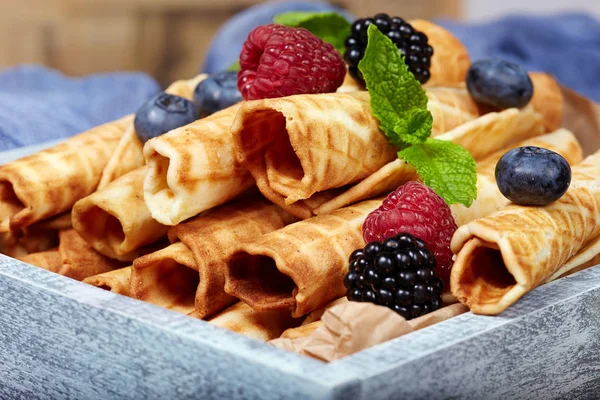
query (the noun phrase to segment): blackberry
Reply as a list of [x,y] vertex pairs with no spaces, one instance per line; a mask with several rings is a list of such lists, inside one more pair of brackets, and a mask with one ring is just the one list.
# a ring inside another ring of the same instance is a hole
[[364,79],[358,68],[359,61],[363,58],[368,39],[367,36],[368,25],[375,24],[381,32],[391,39],[392,41],[405,56],[405,61],[409,69],[420,83],[424,84],[430,79],[430,68],[431,58],[433,54],[433,48],[429,45],[427,36],[423,33],[414,29],[410,24],[401,18],[397,17],[391,17],[384,13],[380,13],[371,18],[362,18],[355,21],[352,25],[351,34],[345,41],[345,46],[344,59],[348,65],[350,74],[357,80],[364,84]]
[[362,249],[354,250],[349,259],[349,271],[344,280],[348,299],[352,301],[369,302],[388,307],[395,311],[408,320],[438,309],[442,306],[441,296],[443,289],[442,280],[435,274],[436,264],[435,257],[426,246],[424,241],[408,233],[400,233],[381,242],[371,242]]

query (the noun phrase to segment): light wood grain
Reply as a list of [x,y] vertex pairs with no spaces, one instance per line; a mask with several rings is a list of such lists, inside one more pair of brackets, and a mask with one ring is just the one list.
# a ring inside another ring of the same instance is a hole
[[[195,75],[201,66],[213,36],[220,26],[231,16],[249,6],[261,2],[257,0],[74,0],[0,0],[0,68],[23,63],[37,63],[58,69],[68,74],[77,75],[118,70],[137,70],[149,73],[165,86],[174,80]],[[420,1],[402,0],[393,1],[383,0],[337,0],[335,4],[345,8],[355,15],[371,15],[383,11],[409,18],[460,17],[462,0],[424,0]]]

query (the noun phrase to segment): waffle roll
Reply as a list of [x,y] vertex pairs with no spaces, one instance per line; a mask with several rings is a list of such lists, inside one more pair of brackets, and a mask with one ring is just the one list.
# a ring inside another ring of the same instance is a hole
[[257,311],[278,310],[287,310],[294,317],[299,317],[316,310],[345,294],[343,279],[348,270],[348,259],[352,251],[365,245],[362,236],[362,224],[367,214],[380,206],[382,199],[367,201],[326,214],[291,224],[283,228],[242,243],[239,248],[228,260],[225,291],[246,303]]
[[62,260],[58,248],[48,250],[29,254],[21,256],[15,257],[17,259],[24,262],[49,271],[52,272],[58,273],[62,266]]
[[194,300],[199,281],[199,276],[196,264],[191,251],[184,243],[176,242],[162,249],[135,259],[131,270],[130,285],[130,296],[162,307],[186,314],[192,313],[194,309]]
[[302,319],[295,319],[290,316],[290,313],[284,310],[277,310],[257,311],[248,305],[242,302],[237,302],[231,306],[208,320],[210,324],[220,327],[251,338],[265,342],[279,337],[285,331],[290,328],[300,325]]
[[430,72],[431,76],[425,86],[445,86],[464,82],[468,70],[471,64],[467,48],[462,42],[446,29],[429,21],[421,19],[415,19],[408,22],[416,29],[424,33],[428,38],[428,42],[434,49],[434,53],[431,60]]
[[[368,92],[300,95],[283,98],[250,101],[243,104],[231,128],[238,161],[250,171],[263,195],[300,218],[312,217],[314,207],[324,203],[315,200],[324,192],[360,182],[396,158],[396,150],[379,130],[379,123],[371,114]],[[478,117],[478,109],[464,92],[440,89],[432,90],[429,107],[433,114],[437,129],[448,129]]]
[[80,200],[74,205],[72,213],[73,228],[97,251],[108,257],[123,261],[133,261],[139,254],[141,248],[154,242],[166,236],[168,228],[153,219],[143,199],[143,183],[146,173],[146,167],[141,167],[122,176],[104,188]]
[[128,266],[85,278],[83,282],[99,288],[123,295],[127,296],[131,295],[129,289],[130,285],[131,271],[132,267]]
[[[497,151],[525,139],[541,135],[544,131],[540,114],[534,111],[532,107],[527,107],[521,110],[513,108],[498,112],[492,112],[462,124],[449,131],[437,136],[437,139],[451,141],[464,147],[470,152],[476,161],[480,161]],[[408,181],[418,179],[416,171],[411,165],[395,157],[393,160],[357,184],[340,193],[328,200],[321,203],[310,211],[318,215],[325,214],[337,209],[356,202],[383,194],[387,194]]]
[[572,167],[572,179],[569,189],[559,200],[542,207],[520,206],[512,203],[488,216],[459,227],[452,240],[451,247],[456,256],[451,275],[451,292],[475,313],[494,315],[502,312],[525,294],[541,284],[556,278],[588,261],[597,254],[589,248],[597,249],[600,230],[600,152],[597,152]]
[[168,235],[172,244],[166,248],[136,259],[133,264],[131,287],[132,296],[164,307],[191,314],[198,318],[205,318],[234,303],[236,299],[224,292],[226,265],[225,260],[244,242],[280,228],[296,220],[293,216],[259,196],[245,198],[230,204],[218,207],[170,229]]
[[[113,154],[103,171],[101,179],[99,183],[99,188],[103,188],[114,180],[127,173],[144,165],[145,163],[142,151],[143,149],[143,144],[137,137],[134,126],[132,115],[132,119]],[[192,100],[196,86],[203,80],[207,78],[207,74],[201,74],[189,80],[179,80],[172,83],[164,92]]]
[[50,148],[0,166],[0,232],[24,228],[37,222],[68,211],[76,201],[92,193],[98,185],[102,171],[116,147],[132,118],[129,116],[97,127],[70,138]]
[[228,202],[254,186],[254,182],[249,172],[236,161],[232,146],[230,127],[240,106],[234,105],[195,122],[150,140],[144,145],[144,155],[148,168],[144,184],[144,198],[153,218],[164,225],[175,225],[206,210]]
[[199,283],[196,292],[194,317],[203,318],[216,312],[233,303],[235,299],[224,292],[226,267],[226,259],[244,242],[281,228],[296,221],[295,217],[260,196],[252,198],[246,198],[237,202],[214,209],[189,221],[170,228],[169,233],[169,238],[172,242],[179,240],[191,250],[199,273]]
[[560,154],[572,165],[579,163],[583,157],[581,147],[573,133],[565,129],[560,129],[555,132],[532,138],[515,144],[509,148],[503,149],[491,155],[477,163],[477,197],[469,207],[459,204],[452,205],[451,209],[458,227],[476,219],[484,217],[494,212],[509,202],[500,192],[496,183],[495,174],[495,168],[496,164],[503,154],[512,148],[524,146],[537,146],[551,150]]

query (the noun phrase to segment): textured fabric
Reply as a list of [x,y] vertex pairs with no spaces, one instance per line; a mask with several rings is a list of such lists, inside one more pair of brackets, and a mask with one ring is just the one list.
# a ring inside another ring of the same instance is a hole
[[529,17],[514,15],[483,24],[464,24],[447,21],[437,21],[454,33],[467,47],[473,60],[488,57],[497,57],[516,62],[531,71],[543,71],[552,74],[564,85],[600,102],[600,21],[583,14],[559,14],[561,15]]
[[117,73],[93,75],[83,78],[73,78],[67,77],[53,70],[38,66],[25,65],[0,71],[0,151],[68,137],[103,123],[116,119],[129,113],[135,112],[140,105],[159,90],[158,84],[149,76],[139,73]]

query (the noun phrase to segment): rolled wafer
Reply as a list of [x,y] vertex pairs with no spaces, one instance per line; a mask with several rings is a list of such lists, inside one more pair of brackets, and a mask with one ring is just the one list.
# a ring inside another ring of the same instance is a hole
[[58,246],[58,234],[60,230],[67,230],[72,228],[70,211],[69,212],[41,221],[21,229],[13,230],[4,233],[0,233],[0,253],[13,257],[23,256],[28,254],[42,252]]
[[20,229],[52,216],[62,213],[70,209],[76,201],[92,193],[98,185],[102,171],[109,159],[132,118],[129,116],[97,127],[70,138],[53,147],[4,165],[0,166],[0,232],[5,232],[11,229]]
[[555,131],[561,127],[564,110],[565,101],[560,87],[557,81],[549,74],[538,72],[529,73],[534,87],[534,93],[531,102],[534,109],[542,115],[542,120],[547,132]]
[[[129,172],[143,166],[145,163],[142,151],[143,145],[136,135],[132,117],[131,123],[128,126],[118,145],[103,171],[101,179],[98,186],[100,189],[105,187],[112,181]],[[179,80],[172,83],[164,92],[192,100],[193,100],[193,94],[197,85],[209,75],[201,74],[189,80]]]
[[278,337],[287,329],[297,326],[301,323],[301,319],[295,319],[290,316],[289,312],[280,310],[256,311],[246,304],[242,302],[238,302],[208,320],[210,324],[224,328],[243,335],[249,337],[265,342]]
[[199,281],[197,266],[190,249],[182,241],[170,245],[165,248],[138,258],[134,262],[131,270],[130,289],[130,296],[163,307],[186,314],[194,312],[194,300]]
[[[194,304],[193,317],[204,318],[221,310],[237,300],[224,292],[226,260],[243,242],[283,227],[296,220],[290,214],[259,196],[253,196],[214,209],[169,229],[169,235],[172,245],[156,254],[139,258],[134,263],[132,285],[132,292],[135,297],[169,308],[184,309],[190,304]],[[176,257],[176,252],[192,255],[193,263],[187,256],[182,260]],[[186,278],[190,272],[185,267],[197,272],[195,279],[191,281]],[[182,274],[182,279],[176,279],[175,274]],[[159,278],[168,274],[170,278],[166,279]],[[196,286],[192,287],[188,282],[193,282]]]
[[572,179],[569,189],[560,199],[544,207],[529,207],[510,204],[484,218],[478,219],[460,227],[453,237],[451,247],[456,256],[451,275],[451,291],[458,299],[476,313],[494,315],[505,310],[525,294],[541,284],[563,274],[594,257],[596,253],[587,250],[596,246],[600,228],[600,151],[572,167]]
[[485,217],[505,205],[510,201],[504,197],[498,188],[495,177],[495,166],[503,154],[511,148],[523,146],[536,146],[545,148],[561,154],[568,161],[570,165],[574,165],[578,163],[582,160],[582,149],[573,133],[565,129],[560,129],[555,132],[536,137],[517,143],[507,148],[501,150],[489,156],[477,163],[477,197],[469,207],[459,204],[452,205],[451,208],[457,225],[460,226],[479,218]]
[[244,242],[281,228],[295,221],[295,217],[260,196],[256,196],[216,208],[189,221],[173,227],[169,230],[169,237],[171,241],[179,240],[186,245],[192,251],[198,272],[200,281],[196,292],[194,317],[203,318],[216,312],[233,303],[235,299],[224,291],[226,267],[226,260]]
[[132,267],[128,266],[85,278],[82,282],[122,295],[129,296],[130,292],[129,287],[130,287],[131,271]]
[[235,105],[188,125],[148,141],[144,147],[144,154],[147,164],[148,170],[144,183],[144,198],[154,220],[166,225],[174,225],[199,213],[227,202],[254,186],[254,181],[248,171],[237,162],[233,151],[230,127],[240,106]]
[[19,260],[43,269],[53,272],[58,273],[62,266],[62,261],[61,256],[58,249],[52,249],[50,250],[28,254],[23,256],[15,257]]
[[[499,150],[525,139],[541,135],[544,130],[540,114],[536,112],[530,106],[521,110],[515,109],[509,109],[499,112],[492,112],[458,126],[451,130],[438,136],[437,139],[451,141],[465,147],[473,156],[476,161],[482,160]],[[360,182],[313,208],[303,205],[307,211],[319,215],[328,213],[346,205],[392,191],[399,186],[409,180],[417,179],[416,171],[413,167],[402,160],[396,158]]]
[[471,64],[468,51],[462,42],[447,30],[440,26],[429,21],[421,19],[417,19],[409,21],[415,29],[422,32],[427,36],[429,45],[433,46],[434,52],[431,60],[430,73],[431,77],[426,84],[428,86],[441,86],[464,82],[468,69]]
[[[250,101],[243,104],[231,128],[238,160],[250,171],[263,195],[300,218],[308,218],[314,214],[313,209],[307,201],[313,196],[322,192],[358,182],[368,177],[397,157],[396,150],[379,130],[379,123],[371,114],[368,92],[302,95],[284,98]],[[429,107],[434,115],[436,129],[450,129],[478,116],[477,108],[464,92],[447,90],[440,89],[431,93]],[[371,197],[378,194],[371,189]],[[370,184],[369,188],[378,187]]]
[[137,257],[141,248],[166,236],[168,228],[153,219],[143,199],[143,183],[146,173],[146,167],[141,167],[122,176],[104,188],[80,200],[73,206],[72,219],[74,229],[98,252],[108,257],[123,261],[131,261]]
[[343,276],[348,272],[348,258],[353,250],[364,246],[362,235],[362,224],[366,216],[381,204],[381,199],[367,201],[326,214],[295,223],[241,244],[238,249],[228,260],[225,291],[248,304],[257,311],[276,310],[287,310],[294,317],[299,317],[318,309],[331,301],[344,295]]
[[60,243],[58,248],[61,258],[61,266],[57,273],[80,281],[88,277],[111,271],[124,266],[123,264],[115,260],[110,259],[98,253],[82,239],[75,230],[60,231],[59,238]]

